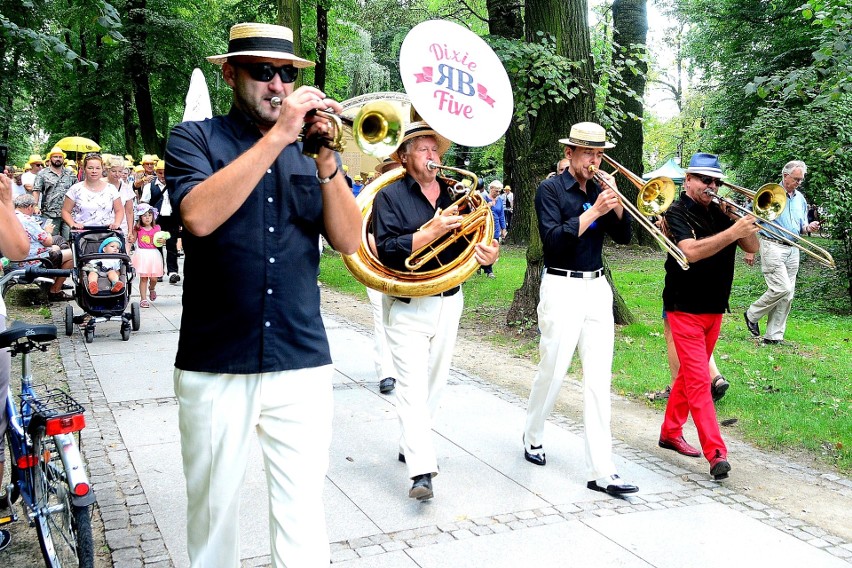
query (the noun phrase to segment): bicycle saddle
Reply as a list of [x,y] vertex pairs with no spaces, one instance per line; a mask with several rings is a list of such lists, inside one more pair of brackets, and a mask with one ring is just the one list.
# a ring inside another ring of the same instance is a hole
[[57,330],[56,326],[49,324],[33,325],[18,321],[14,321],[7,330],[0,333],[0,349],[10,347],[18,340],[25,337],[30,341],[34,343],[42,343],[55,340],[57,336]]

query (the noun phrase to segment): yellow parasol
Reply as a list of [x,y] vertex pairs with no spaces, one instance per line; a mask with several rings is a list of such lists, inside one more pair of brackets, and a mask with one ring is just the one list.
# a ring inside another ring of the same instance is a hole
[[68,151],[81,153],[84,152],[95,152],[100,151],[101,147],[97,143],[90,139],[78,136],[71,136],[60,140],[53,146],[57,146],[63,150]]

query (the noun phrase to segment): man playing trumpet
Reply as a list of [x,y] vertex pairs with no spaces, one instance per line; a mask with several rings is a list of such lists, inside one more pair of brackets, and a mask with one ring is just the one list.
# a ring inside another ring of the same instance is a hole
[[[251,433],[256,431],[264,456],[268,490],[272,567],[328,566],[330,556],[322,498],[332,427],[332,361],[319,307],[320,295],[316,282],[319,260],[318,241],[321,233],[340,253],[351,254],[359,248],[362,218],[340,168],[339,154],[322,146],[314,159],[304,155],[297,140],[307,122],[306,138],[328,134],[327,120],[308,114],[318,108],[341,112],[341,106],[312,86],[293,87],[300,69],[314,64],[294,55],[291,30],[282,26],[248,23],[232,26],[228,53],[207,58],[222,69],[223,80],[233,89],[233,104],[229,114],[201,122],[183,122],[172,131],[166,151],[166,177],[172,204],[185,229],[183,240],[186,253],[182,318],[174,375],[188,503],[188,552],[192,566],[239,567],[239,531],[234,529]],[[211,267],[227,266],[230,276],[210,285]]]
[[[438,407],[440,395],[446,384],[463,304],[460,285],[430,297],[401,298],[384,296],[383,315],[386,335],[397,373],[395,401],[400,423],[399,460],[406,463],[412,484],[408,497],[423,501],[433,497],[432,478],[438,471],[437,459],[431,437],[432,422]],[[391,156],[406,168],[406,176],[377,193],[373,207],[373,224],[379,260],[390,268],[405,270],[405,260],[413,251],[462,226],[462,218],[453,204],[454,198],[446,182],[437,177],[437,170],[426,166],[430,161],[438,164],[451,143],[423,121],[409,124],[398,151]],[[499,243],[493,239],[489,245],[476,244],[475,258],[480,265],[492,265],[499,257]],[[459,256],[467,243],[457,241],[424,266],[424,270],[435,268],[439,261],[446,264]]]

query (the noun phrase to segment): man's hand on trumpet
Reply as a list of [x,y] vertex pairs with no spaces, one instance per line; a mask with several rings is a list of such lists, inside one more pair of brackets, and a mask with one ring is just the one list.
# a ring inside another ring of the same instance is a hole
[[[280,128],[287,140],[291,142],[297,140],[304,130],[305,137],[321,136],[323,138],[329,138],[332,133],[331,121],[320,115],[314,113],[318,110],[325,110],[337,114],[341,113],[343,109],[337,101],[327,98],[323,92],[313,86],[301,86],[287,97],[274,97],[270,99],[270,104],[274,107],[276,98],[280,101],[280,111],[276,124],[276,128]],[[333,153],[328,149],[324,149],[324,153]]]

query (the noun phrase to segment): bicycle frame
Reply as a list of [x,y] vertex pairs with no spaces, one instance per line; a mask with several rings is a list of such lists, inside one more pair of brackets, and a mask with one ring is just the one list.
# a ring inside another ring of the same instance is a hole
[[[0,518],[0,525],[19,520],[12,504],[20,495],[26,519],[36,527],[47,566],[55,568],[70,566],[89,567],[93,561],[90,514],[87,507],[96,501],[75,434],[84,428],[83,408],[67,394],[57,389],[51,390],[34,386],[29,357],[33,350],[45,351],[49,342],[56,339],[56,328],[51,325],[9,327],[18,331],[4,338],[3,344],[9,348],[12,355],[21,356],[21,385],[20,398],[16,400],[11,384],[4,403],[8,421],[6,434],[11,454],[6,461],[12,482],[6,487],[9,515]],[[32,282],[36,276],[57,276],[56,272],[69,272],[35,268],[14,271],[0,279],[0,289],[7,290],[9,282]]]

